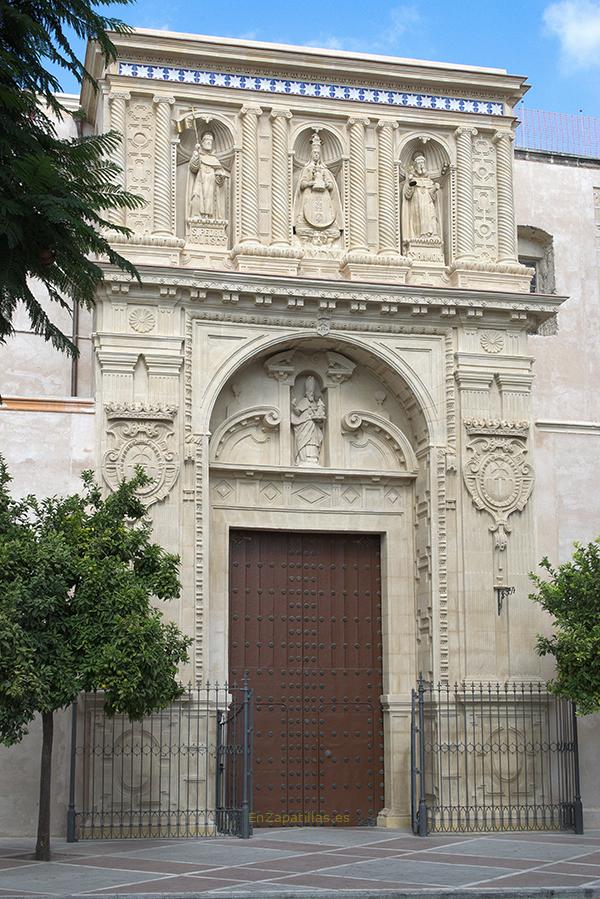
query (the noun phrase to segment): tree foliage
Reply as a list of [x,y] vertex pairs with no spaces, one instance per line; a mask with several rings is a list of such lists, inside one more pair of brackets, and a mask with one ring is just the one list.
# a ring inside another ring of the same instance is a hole
[[[188,640],[173,623],[164,622],[161,611],[152,605],[152,599],[168,600],[179,596],[178,558],[151,541],[151,527],[136,491],[149,482],[142,469],[105,499],[89,471],[83,475],[83,493],[65,497],[12,499],[8,489],[10,477],[0,456],[0,742],[10,746],[22,738],[34,717],[41,712],[51,749],[52,713],[71,704],[82,691],[103,690],[107,714],[123,713],[136,720],[167,705],[182,692],[177,678],[178,666],[187,659]],[[42,769],[42,786],[48,788],[46,818],[49,813],[49,754]],[[49,830],[47,819],[43,823],[47,851]]]
[[551,637],[537,636],[537,650],[540,655],[554,655],[556,664],[556,675],[549,685],[552,691],[569,698],[576,704],[578,713],[585,715],[600,711],[600,537],[587,545],[575,544],[575,550],[571,560],[555,567],[544,557],[539,566],[547,572],[544,576],[530,575],[538,591],[530,597],[542,606],[554,619],[554,633]]
[[[23,303],[34,330],[59,349],[76,356],[76,347],[50,317],[32,288],[31,279],[37,279],[46,289],[51,301],[70,311],[74,302],[91,309],[97,287],[104,275],[96,259],[101,256],[133,277],[139,277],[134,266],[112,249],[107,239],[111,232],[129,235],[129,230],[111,221],[111,210],[138,208],[144,200],[119,186],[120,167],[112,160],[122,136],[115,132],[63,140],[57,136],[56,121],[69,114],[57,93],[61,84],[48,69],[49,62],[64,68],[83,81],[95,81],[70,46],[64,28],[72,28],[79,37],[96,41],[107,61],[117,54],[107,32],[129,30],[121,21],[101,14],[90,0],[0,0],[0,343],[14,333],[14,317],[18,304]],[[131,0],[107,0],[111,3],[127,3]]]

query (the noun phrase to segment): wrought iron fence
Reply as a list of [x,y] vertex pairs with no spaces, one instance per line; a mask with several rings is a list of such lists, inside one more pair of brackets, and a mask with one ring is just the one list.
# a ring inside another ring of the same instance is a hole
[[423,836],[431,832],[525,830],[572,830],[583,833],[583,816],[580,790],[576,716],[573,703],[548,693],[542,683],[498,683],[461,685],[433,684],[420,678],[417,689],[412,692],[411,747],[411,791],[413,831]]
[[125,716],[106,716],[102,693],[84,694],[73,707],[71,753],[71,770],[67,833],[67,840],[102,838],[154,838],[209,836],[223,832],[249,838],[251,833],[252,691],[248,686],[207,684],[197,687],[189,686],[178,700],[162,711],[138,721],[131,721]]

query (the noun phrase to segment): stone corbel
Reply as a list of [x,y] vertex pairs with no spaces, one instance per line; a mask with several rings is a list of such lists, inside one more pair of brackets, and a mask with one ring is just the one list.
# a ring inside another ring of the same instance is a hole
[[417,476],[418,464],[415,453],[406,436],[397,426],[379,414],[367,411],[355,410],[347,413],[342,419],[341,424],[342,432],[346,434],[355,433],[360,430],[367,431],[372,430],[391,448],[398,462],[399,469],[409,474]]
[[253,406],[231,416],[222,423],[215,431],[211,439],[211,450],[210,454],[212,462],[220,461],[219,458],[227,441],[233,434],[250,427],[259,428],[264,431],[278,429],[281,423],[281,417],[279,409],[274,406]]
[[138,490],[139,499],[147,506],[165,499],[172,489],[178,478],[180,466],[173,423],[177,410],[177,406],[164,404],[120,403],[106,403],[104,408],[107,419],[107,434],[109,446],[102,459],[102,471],[104,479],[111,490],[116,490],[120,483],[134,475],[136,466],[141,466],[151,479],[150,483]]

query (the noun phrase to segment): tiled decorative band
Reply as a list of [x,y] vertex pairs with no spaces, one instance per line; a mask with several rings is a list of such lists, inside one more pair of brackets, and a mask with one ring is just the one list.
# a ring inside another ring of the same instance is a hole
[[304,96],[373,104],[380,106],[402,107],[496,116],[504,116],[504,104],[500,102],[378,89],[298,80],[270,78],[183,68],[175,68],[119,62],[119,74],[126,77],[236,89],[271,94]]

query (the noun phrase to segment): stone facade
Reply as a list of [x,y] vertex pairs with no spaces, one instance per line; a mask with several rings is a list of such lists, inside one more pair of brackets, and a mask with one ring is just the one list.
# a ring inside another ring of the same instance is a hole
[[[228,534],[232,527],[375,533],[382,535],[385,759],[385,805],[379,823],[394,826],[408,823],[410,690],[420,672],[441,681],[534,680],[546,676],[533,649],[534,635],[547,625],[528,597],[528,575],[543,550],[564,557],[571,539],[594,535],[575,513],[565,537],[553,503],[564,504],[572,494],[557,477],[570,463],[555,433],[574,434],[579,449],[580,430],[568,430],[556,399],[565,384],[577,403],[589,403],[589,372],[572,375],[564,331],[553,337],[534,336],[551,330],[577,267],[560,197],[563,181],[552,171],[556,203],[541,188],[548,167],[523,159],[513,166],[514,107],[525,90],[524,81],[501,70],[473,69],[188,36],[138,31],[116,37],[119,59],[104,69],[94,47],[88,48],[88,65],[101,83],[98,95],[84,89],[82,101],[91,128],[115,127],[125,135],[118,155],[127,187],[146,197],[146,206],[119,219],[134,232],[124,251],[141,270],[141,286],[109,267],[96,306],[92,355],[95,435],[85,448],[108,489],[140,462],[154,478],[145,495],[159,541],[182,556],[183,597],[165,610],[195,641],[185,678],[222,680],[227,676]],[[531,268],[519,262],[517,223],[556,233],[557,293],[530,294]],[[592,191],[594,176],[565,169],[573,191]],[[21,446],[31,446],[26,417],[8,462],[24,461]],[[517,589],[497,614],[497,591],[509,585]],[[30,415],[17,397],[3,416]],[[72,399],[61,413],[80,420]],[[538,360],[538,384],[532,395],[534,352]],[[14,381],[14,395],[37,392]],[[580,419],[600,419],[581,407]]]

